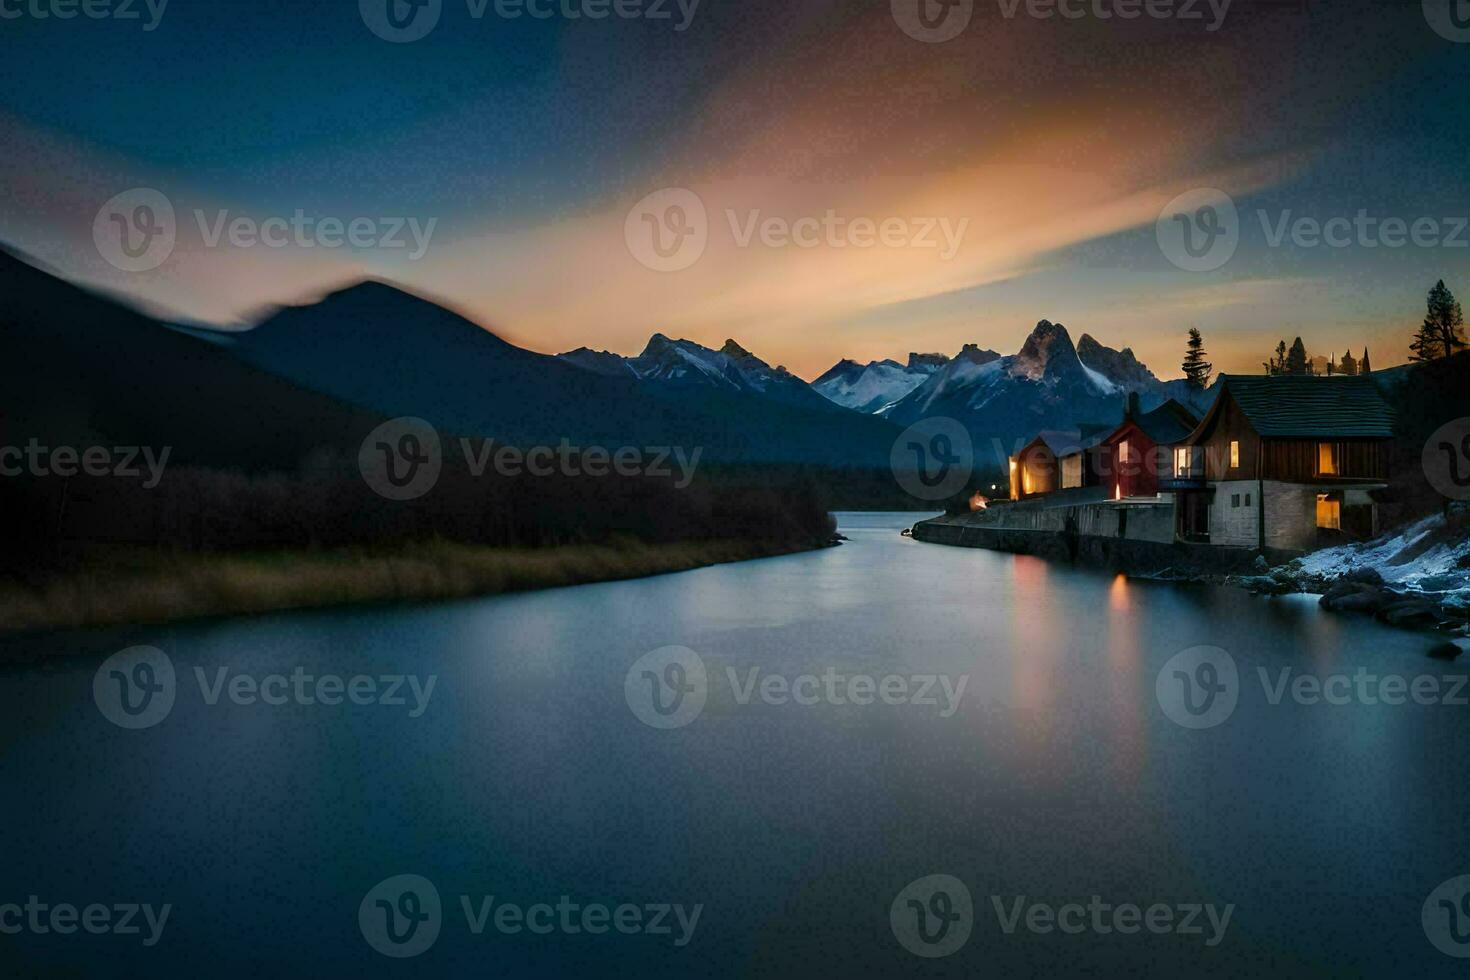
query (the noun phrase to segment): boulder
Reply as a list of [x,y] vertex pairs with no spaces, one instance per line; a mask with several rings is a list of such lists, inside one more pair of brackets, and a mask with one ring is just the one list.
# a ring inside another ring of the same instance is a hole
[[1435,659],[1454,660],[1464,652],[1464,647],[1454,641],[1450,640],[1439,643],[1432,647],[1428,652],[1428,656]]
[[1377,613],[1392,600],[1392,596],[1379,589],[1365,589],[1338,596],[1330,600],[1325,595],[1320,604],[1327,610],[1337,612],[1352,612]]
[[1384,580],[1379,572],[1370,566],[1362,566],[1353,569],[1341,577],[1340,581],[1344,581],[1376,586],[1382,586]]
[[1264,574],[1270,569],[1270,565],[1264,555],[1258,555],[1255,559],[1253,565],[1253,570],[1259,574]]
[[1376,612],[1387,605],[1397,597],[1380,587],[1340,579],[1332,584],[1319,601],[1320,606],[1330,611]]
[[1437,603],[1416,599],[1394,601],[1383,607],[1378,613],[1379,618],[1391,625],[1408,627],[1433,625],[1439,622],[1440,615]]

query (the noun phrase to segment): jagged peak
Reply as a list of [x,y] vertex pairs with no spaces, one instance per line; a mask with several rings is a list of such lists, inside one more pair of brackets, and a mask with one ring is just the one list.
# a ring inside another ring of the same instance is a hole
[[733,359],[742,359],[754,357],[750,352],[733,339],[727,339],[718,352]]
[[911,371],[924,366],[941,367],[950,360],[949,356],[939,353],[922,353],[910,352],[908,356],[907,369]]

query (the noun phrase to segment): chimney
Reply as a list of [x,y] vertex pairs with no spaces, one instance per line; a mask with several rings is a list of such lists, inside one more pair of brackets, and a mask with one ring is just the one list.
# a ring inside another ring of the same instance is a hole
[[1124,420],[1136,419],[1139,415],[1139,394],[1135,391],[1129,391],[1125,398],[1125,409]]

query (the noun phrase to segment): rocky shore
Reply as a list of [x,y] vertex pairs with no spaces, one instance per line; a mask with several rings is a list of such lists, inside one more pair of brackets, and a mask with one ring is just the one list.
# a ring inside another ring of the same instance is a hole
[[1263,559],[1258,559],[1253,574],[1222,576],[1221,581],[1267,595],[1305,593],[1321,595],[1320,605],[1328,611],[1371,615],[1392,626],[1437,630],[1454,635],[1470,636],[1470,511],[1461,504],[1446,513],[1423,519],[1371,542],[1328,549],[1272,567]]

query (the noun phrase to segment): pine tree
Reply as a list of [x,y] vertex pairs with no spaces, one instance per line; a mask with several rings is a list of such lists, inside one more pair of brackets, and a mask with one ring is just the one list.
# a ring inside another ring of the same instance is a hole
[[1336,357],[1335,352],[1329,356],[1326,366],[1326,376],[1334,376],[1337,372]]
[[1359,364],[1359,374],[1366,375],[1371,373],[1371,366],[1368,348],[1365,346],[1364,354]]
[[1425,319],[1411,348],[1415,353],[1414,359],[1421,360],[1452,356],[1457,349],[1467,346],[1463,332],[1463,315],[1460,305],[1441,278],[1431,289],[1427,298],[1427,311]]
[[1182,366],[1186,379],[1192,387],[1202,390],[1209,387],[1213,364],[1205,360],[1207,353],[1203,348],[1202,336],[1198,328],[1190,328],[1186,353]]
[[1425,323],[1419,327],[1410,346],[1410,361],[1419,362],[1432,360],[1435,356],[1435,342],[1426,318]]
[[1280,375],[1285,373],[1287,349],[1285,341],[1281,340],[1278,344],[1274,356],[1269,358],[1264,364],[1267,375]]
[[1358,374],[1358,363],[1354,358],[1349,348],[1343,355],[1339,368],[1339,373],[1348,376],[1353,376]]
[[1302,339],[1297,337],[1286,357],[1285,373],[1291,375],[1309,375],[1311,371],[1310,362]]

